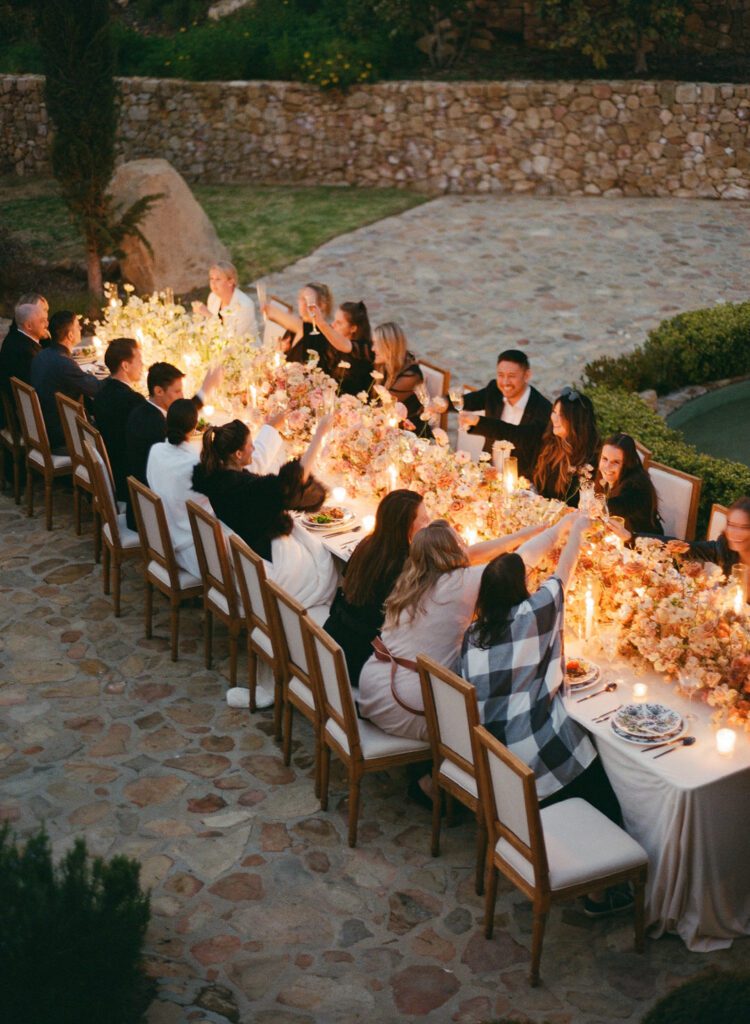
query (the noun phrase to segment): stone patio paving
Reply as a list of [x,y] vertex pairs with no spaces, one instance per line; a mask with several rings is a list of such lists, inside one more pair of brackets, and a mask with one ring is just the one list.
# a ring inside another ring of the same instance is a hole
[[[312,736],[305,723],[297,724],[292,765],[286,769],[271,735],[270,711],[252,716],[224,705],[226,661],[207,672],[202,661],[202,613],[197,607],[183,610],[180,662],[169,661],[166,610],[158,601],[154,640],[143,640],[141,580],[132,566],[124,571],[122,619],[114,620],[91,555],[90,523],[81,539],[73,534],[70,495],[59,493],[54,534],[46,534],[40,514],[30,521],[6,494],[0,500],[0,814],[23,834],[44,821],[59,854],[82,834],[96,854],[126,853],[141,860],[143,882],[152,888],[153,919],[148,938],[148,969],[160,987],[148,1024],[239,1021],[257,1024],[384,1024],[424,1020],[477,1024],[500,1015],[549,1024],[636,1022],[661,993],[710,966],[741,967],[748,960],[748,939],[713,955],[690,954],[674,936],[648,943],[645,958],[633,954],[630,917],[593,923],[573,903],[550,914],[539,990],[526,986],[531,912],[519,893],[500,883],[495,938],[487,943],[481,933],[482,903],[473,890],[474,828],[468,823],[444,832],[442,857],[429,857],[429,814],[405,801],[403,773],[370,777],[364,783],[359,848],[347,848],[344,776],[335,765],[329,813],[321,813],[312,792]],[[540,384],[550,391],[576,375],[591,354],[618,351],[643,337],[646,327],[676,310],[745,296],[743,272],[749,248],[750,210],[746,205],[671,201],[542,201],[448,197],[341,238],[272,279],[274,290],[289,297],[306,279],[330,281],[340,298],[367,298],[375,322],[393,316],[408,326],[415,349],[470,383],[482,383],[492,372],[498,349],[527,343]],[[225,633],[217,627],[216,652],[226,654]]]

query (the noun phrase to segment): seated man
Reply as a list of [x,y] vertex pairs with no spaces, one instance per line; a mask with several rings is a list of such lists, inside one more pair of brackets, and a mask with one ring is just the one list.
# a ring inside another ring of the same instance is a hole
[[[20,297],[14,311],[14,319],[0,347],[0,389],[12,400],[12,390],[9,379],[14,376],[28,384],[31,384],[31,362],[42,349],[41,340],[48,338],[48,305],[43,296],[33,293]],[[0,425],[3,421],[2,410],[0,406]]]
[[111,376],[105,380],[94,398],[93,409],[96,424],[101,433],[110,459],[115,485],[117,500],[126,502],[128,491],[126,481],[128,470],[126,450],[126,428],[130,412],[147,401],[146,397],[133,389],[132,385],[137,385],[142,377],[143,363],[141,351],[136,341],[130,338],[115,338],[108,346],[103,358]]
[[31,384],[37,391],[52,451],[56,454],[63,454],[67,452],[62,426],[59,418],[55,396],[58,391],[77,401],[82,396],[93,398],[100,387],[100,381],[91,374],[83,371],[72,357],[72,351],[82,338],[79,317],[71,311],[61,311],[54,314],[50,321],[51,344],[33,359],[31,370]]
[[[514,445],[520,475],[531,478],[544,431],[549,422],[552,405],[537,389],[530,385],[531,372],[528,358],[522,351],[506,350],[498,356],[496,378],[483,389],[467,393],[464,398],[464,411],[460,415],[460,425],[472,434],[479,434],[485,437],[484,451],[491,452],[494,441],[507,440]],[[477,415],[477,410],[484,410],[484,415]]]
[[[159,361],[149,368],[147,376],[148,399],[135,405],[128,417],[125,430],[125,460],[127,473],[146,485],[147,481],[146,469],[151,446],[166,439],[166,417],[168,409],[175,400],[183,398],[183,372],[171,364]],[[207,371],[202,385],[193,400],[200,409],[209,393],[220,384],[223,377],[223,370],[219,367]],[[127,503],[127,524],[133,530],[136,526],[128,492],[126,499]]]

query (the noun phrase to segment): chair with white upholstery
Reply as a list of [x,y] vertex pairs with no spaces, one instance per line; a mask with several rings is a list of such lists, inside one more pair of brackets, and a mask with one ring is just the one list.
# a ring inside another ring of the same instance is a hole
[[5,461],[2,452],[2,448],[7,451],[12,462],[13,472],[13,489],[15,504],[20,504],[21,496],[20,470],[24,459],[25,447],[15,406],[6,392],[0,392],[5,425],[0,430],[0,476],[3,492],[6,484]]
[[656,491],[658,502],[658,508],[666,536],[692,541],[695,535],[701,484],[700,478],[683,472],[651,460],[646,467]]
[[[419,365],[422,372],[425,386],[430,398],[434,398],[443,396],[447,394],[449,389],[451,377],[450,371],[438,367],[423,360],[419,360]],[[445,429],[447,425],[447,411],[440,415],[440,424],[441,428]]]
[[422,761],[429,755],[430,745],[423,741],[390,735],[372,723],[358,718],[343,650],[325,631],[307,616],[302,623],[314,685],[321,705],[321,778],[320,789],[321,809],[327,810],[331,750],[339,757],[346,767],[349,785],[348,842],[350,847],[356,846],[360,802],[361,779],[364,774]]
[[637,440],[634,439],[635,447],[643,467],[647,469],[652,459],[652,452],[647,447]]
[[432,751],[433,816],[431,854],[438,857],[440,851],[441,803],[441,789],[447,794],[449,818],[452,803],[454,798],[472,811],[477,818],[477,841],[475,886],[477,894],[482,894],[487,838],[476,779],[473,729],[480,721],[475,687],[432,659],[420,654],[417,659],[426,720]]
[[269,666],[273,674],[275,695],[274,708],[275,738],[281,740],[281,714],[283,702],[281,668],[273,648],[270,618],[273,613],[266,588],[267,581],[264,562],[238,535],[232,534],[229,540],[235,575],[243,609],[247,633],[248,681],[250,710],[254,712],[256,708],[257,664],[259,658]]
[[93,493],[98,513],[103,524],[101,532],[104,543],[102,565],[103,587],[105,595],[110,594],[110,583],[113,591],[114,615],[119,618],[121,610],[121,564],[128,559],[142,559],[142,550],[138,534],[127,527],[124,513],[118,513],[115,494],[107,471],[107,467],[100,453],[88,439],[84,444],[84,457],[86,461],[87,477],[93,488]]
[[534,772],[483,727],[475,726],[479,791],[488,832],[485,908],[485,937],[492,938],[498,870],[533,903],[533,921],[530,982],[537,986],[546,918],[552,903],[569,900],[597,889],[631,882],[634,891],[635,947],[638,952],[643,952],[645,924],[644,905],[648,863],[647,854],[635,840],[582,798],[564,800],[540,810]]
[[25,448],[27,475],[26,483],[27,515],[33,516],[33,473],[37,473],[43,477],[46,521],[46,530],[52,530],[53,522],[53,483],[56,478],[71,475],[73,470],[72,461],[68,455],[57,455],[52,453],[38,397],[35,388],[12,376],[11,382]]
[[[457,429],[456,451],[467,451],[471,454],[472,461],[476,462],[484,448],[485,439],[484,435],[478,434],[471,434],[468,429],[463,428],[459,425]],[[476,389],[468,385],[464,387],[464,394],[472,392]],[[482,415],[481,409],[478,415]]]
[[154,492],[131,476],[127,479],[144,559],[145,597],[145,631],[147,640],[152,637],[153,599],[153,589],[157,589],[168,598],[170,605],[170,624],[171,658],[175,662],[178,658],[179,612],[181,602],[202,596],[203,588],[201,580],[177,566],[162,501]]
[[[265,320],[263,327],[263,347],[275,347],[286,332],[286,327],[276,323],[269,318]],[[267,302],[271,309],[275,308],[287,314],[293,313],[293,309],[292,305],[274,295],[267,295]]]
[[[88,441],[96,450],[100,456],[111,491],[114,493],[115,489],[114,479],[108,453],[102,435],[82,413],[76,420],[76,425],[80,441],[83,446]],[[101,518],[98,511],[96,497],[94,493],[93,509],[94,529],[94,555],[96,563],[100,561],[101,544]],[[125,512],[125,503],[117,501],[116,504],[118,516]]]
[[706,537],[707,541],[716,541],[726,528],[729,508],[718,503],[712,503]]
[[293,709],[297,710],[311,723],[315,736],[315,794],[319,795],[320,781],[320,712],[310,672],[302,625],[309,615],[315,614],[322,618],[324,610],[320,606],[307,610],[272,580],[267,580],[266,589],[269,598],[270,620],[274,652],[280,666],[282,689],[282,701],[276,701],[275,715],[279,714],[283,702],[283,756],[285,765],[290,763],[293,719]]
[[203,584],[205,663],[207,668],[212,668],[213,622],[214,615],[228,627],[230,647],[230,682],[232,687],[236,687],[239,637],[244,625],[227,550],[227,542],[221,524],[217,518],[193,501],[187,501],[186,505]]
[[58,391],[55,396],[59,416],[67,449],[71,459],[73,469],[72,476],[74,519],[76,534],[81,535],[81,490],[93,498],[94,489],[90,478],[86,459],[77,423],[78,417],[86,417],[81,403]]

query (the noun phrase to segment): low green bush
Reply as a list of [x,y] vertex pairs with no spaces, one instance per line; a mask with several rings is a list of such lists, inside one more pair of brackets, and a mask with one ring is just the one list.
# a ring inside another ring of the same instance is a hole
[[6,825],[0,832],[0,997],[4,1020],[18,1024],[80,1024],[85,1021],[112,1024],[137,1024],[153,994],[141,971],[142,948],[149,917],[149,898],[139,888],[139,863],[120,855],[107,862],[89,858],[84,841],[80,839],[55,867],[48,837],[43,831],[29,838],[25,845],[17,844]]
[[664,321],[651,331],[645,343],[631,352],[615,358],[605,357],[589,363],[584,370],[585,379],[589,384],[610,386],[638,391],[654,388],[661,395],[689,385],[701,384],[750,373],[750,302],[745,302],[686,312]]
[[652,410],[635,393],[601,384],[594,387],[587,387],[587,393],[594,404],[601,437],[621,431],[631,435],[652,451],[654,460],[699,477],[702,481],[698,520],[698,537],[705,533],[712,503],[730,504],[740,496],[750,495],[750,468],[740,463],[720,459],[699,452],[685,441],[681,433],[668,427],[662,418]]

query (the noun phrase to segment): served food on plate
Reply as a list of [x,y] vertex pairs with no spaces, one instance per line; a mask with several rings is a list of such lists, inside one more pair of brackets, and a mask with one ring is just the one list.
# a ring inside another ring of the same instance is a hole
[[304,517],[304,522],[311,525],[320,527],[338,525],[351,518],[353,514],[350,510],[339,506],[323,506],[318,512],[312,513],[307,513]]
[[569,658],[566,662],[565,673],[570,682],[577,682],[590,675],[594,667],[590,662],[582,658]]

